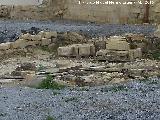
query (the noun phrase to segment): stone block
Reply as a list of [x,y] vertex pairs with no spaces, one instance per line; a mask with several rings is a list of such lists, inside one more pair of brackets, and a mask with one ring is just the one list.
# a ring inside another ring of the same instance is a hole
[[126,51],[130,49],[129,43],[125,41],[109,41],[108,43],[107,41],[106,48],[106,49],[111,50],[119,50],[122,51],[120,50],[124,51],[122,50]]
[[56,31],[54,32],[45,32],[45,33],[44,37],[48,39],[51,39],[51,37],[57,38],[57,32]]
[[91,54],[90,49],[90,45],[85,45],[81,44],[83,45],[79,46],[79,56],[84,56],[82,57],[90,56],[90,52]]
[[0,50],[6,50],[10,49],[11,45],[11,42],[6,42],[8,43],[1,43],[0,46]]
[[72,56],[79,56],[79,45],[81,44],[74,44],[70,47],[72,47]]
[[41,31],[36,35],[40,35],[42,39],[43,38],[45,37],[45,32],[44,31]]
[[77,56],[82,57],[86,57],[95,55],[95,48],[93,44],[74,44],[69,46],[63,47],[59,47],[58,50],[58,54],[61,56],[72,56],[76,57]]
[[27,40],[21,39],[19,39],[17,40],[11,44],[11,48],[15,49],[20,48],[22,49],[26,47],[27,45]]
[[65,47],[59,47],[58,50],[58,55],[60,56],[67,57],[72,56],[73,52],[73,47],[67,46]]
[[51,39],[43,38],[42,37],[41,46],[46,46],[50,44],[51,43]]

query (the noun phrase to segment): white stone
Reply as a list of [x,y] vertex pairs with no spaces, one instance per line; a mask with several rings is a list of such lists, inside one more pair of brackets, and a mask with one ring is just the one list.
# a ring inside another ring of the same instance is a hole
[[18,49],[16,48],[21,48],[22,49],[26,47],[27,45],[27,40],[21,39],[19,39],[17,40],[11,44],[11,48]]
[[51,39],[51,37],[57,38],[57,32],[45,32],[45,36],[44,37],[48,39]]
[[65,47],[59,47],[58,50],[58,55],[61,56],[68,57],[72,55],[73,51],[73,47],[67,46]]

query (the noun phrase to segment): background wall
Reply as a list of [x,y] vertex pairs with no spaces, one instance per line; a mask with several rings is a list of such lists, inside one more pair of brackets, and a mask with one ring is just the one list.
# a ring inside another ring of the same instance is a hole
[[[145,9],[144,5],[139,4],[133,5],[99,5],[83,4],[79,4],[79,1],[87,3],[88,2],[93,2],[97,0],[44,0],[42,5],[35,6],[35,5],[15,6],[10,6],[8,17],[12,19],[24,19],[47,20],[63,19],[78,20],[94,22],[115,23],[142,23],[142,20],[144,16],[144,13]],[[155,22],[160,23],[160,0],[153,0],[154,4],[150,6],[150,14],[149,18],[151,22]],[[111,1],[115,2],[117,1],[122,3],[125,2],[125,1],[123,0],[113,0]],[[99,0],[102,2],[106,2],[108,0]],[[140,0],[132,0],[136,2]],[[126,0],[127,3],[130,0]]]
[[[83,4],[78,4],[78,0],[68,0],[68,13],[63,17],[69,19],[82,20],[86,20],[94,22],[98,22],[117,23],[141,23],[144,16],[145,6],[144,4],[128,5],[91,5]],[[154,21],[158,22],[159,21],[160,23],[160,0],[153,0],[155,4],[151,5],[150,6],[150,21],[154,22]],[[127,2],[132,1],[130,0],[111,0],[114,2],[118,1],[118,2],[122,3],[126,1]],[[88,2],[93,2],[96,0],[81,0],[81,3],[83,2],[87,3]],[[99,0],[104,3],[108,0]],[[137,2],[140,0],[131,0]],[[145,0],[141,0],[143,1]]]

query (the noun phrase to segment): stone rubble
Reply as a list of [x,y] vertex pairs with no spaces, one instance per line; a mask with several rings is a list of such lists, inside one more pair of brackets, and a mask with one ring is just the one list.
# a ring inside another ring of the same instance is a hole
[[[53,31],[49,32],[41,31],[33,31],[32,29],[32,33],[28,32],[25,32],[20,35],[19,39],[14,42],[4,43],[0,44],[0,50],[3,51],[23,49],[25,50],[28,46],[33,46],[33,48],[37,46],[45,46],[49,49],[57,49],[58,59],[54,57],[54,59],[57,61],[55,65],[56,66],[44,65],[44,61],[51,65],[52,59],[50,54],[48,57],[44,56],[44,52],[39,57],[40,51],[36,52],[34,57],[34,54],[32,59],[37,58],[43,63],[40,67],[34,67],[30,66],[30,64],[21,63],[21,67],[14,68],[8,73],[2,75],[8,75],[12,78],[19,76],[26,80],[34,80],[38,75],[43,77],[48,74],[54,76],[54,80],[59,82],[63,82],[69,85],[74,85],[83,86],[87,85],[91,86],[124,82],[134,79],[144,79],[155,76],[159,76],[159,70],[160,66],[158,61],[143,59],[143,53],[141,50],[146,44],[147,40],[144,35],[138,34],[126,34],[125,37],[121,36],[112,36],[107,39],[105,37],[101,37],[98,39],[91,39],[86,41],[87,38],[85,38],[81,35],[75,32],[58,33]],[[24,69],[29,65],[29,68],[34,68],[34,70]],[[134,42],[135,47],[130,45]],[[41,70],[37,71],[38,68],[41,68]],[[100,60],[106,60],[101,62]],[[35,52],[34,49],[32,54]]]

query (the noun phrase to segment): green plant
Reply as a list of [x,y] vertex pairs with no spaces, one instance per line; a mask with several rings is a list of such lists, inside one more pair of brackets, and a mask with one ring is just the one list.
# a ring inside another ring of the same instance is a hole
[[59,90],[65,88],[65,85],[60,84],[54,81],[53,82],[53,77],[51,75],[47,75],[46,79],[45,79],[39,84],[38,89],[52,89]]
[[48,120],[54,120],[56,119],[50,116],[49,116],[45,119]]

